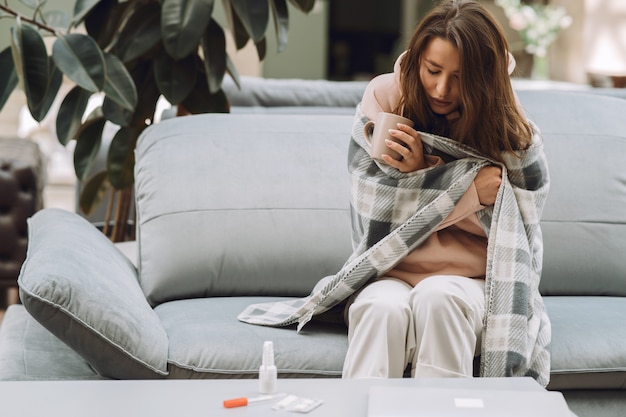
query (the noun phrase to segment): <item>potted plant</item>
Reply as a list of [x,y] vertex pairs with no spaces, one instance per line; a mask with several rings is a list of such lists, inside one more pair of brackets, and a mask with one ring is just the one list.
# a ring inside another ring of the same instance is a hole
[[[46,116],[60,91],[63,75],[75,85],[64,97],[56,118],[56,129],[59,142],[64,145],[75,139],[74,166],[78,180],[85,181],[79,200],[80,209],[88,214],[100,204],[107,194],[116,193],[117,205],[112,211],[113,227],[107,233],[113,241],[125,241],[132,194],[135,144],[140,133],[154,121],[157,101],[162,96],[178,108],[178,114],[230,111],[228,100],[221,88],[223,78],[227,72],[238,85],[237,71],[227,54],[225,31],[214,17],[215,0],[76,0],[71,17],[60,11],[43,13],[44,0],[19,0],[32,11],[27,15],[20,13],[6,1],[0,4],[0,17],[10,17],[15,21],[10,30],[11,45],[0,52],[0,111],[18,84],[24,92],[30,114],[38,123]],[[306,14],[313,8],[315,0],[221,0],[237,49],[242,49],[250,40],[255,43],[260,61],[264,59],[266,50],[266,34],[271,13],[274,22],[279,52],[286,47],[288,32],[288,2]],[[105,170],[94,175],[89,174],[99,150],[106,120],[121,126],[111,141]],[[103,104],[86,116],[88,100],[95,94],[104,95]],[[51,48],[46,47],[44,36],[55,37]]]

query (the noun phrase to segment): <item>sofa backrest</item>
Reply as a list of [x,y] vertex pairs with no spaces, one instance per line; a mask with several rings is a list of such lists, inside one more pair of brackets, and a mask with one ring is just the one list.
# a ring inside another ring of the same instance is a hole
[[536,122],[542,131],[551,178],[550,192],[542,218],[542,226],[544,241],[544,258],[541,291],[547,295],[607,295],[626,296],[626,101],[617,98],[585,93],[549,91],[519,91],[519,97],[530,118]]
[[343,264],[351,252],[348,175],[346,165],[348,140],[352,124],[352,116],[240,115],[207,114],[170,119],[148,128],[139,140],[136,152],[136,203],[140,282],[149,301],[154,305],[173,299],[213,296],[249,295],[307,295],[320,278],[335,273]]
[[360,102],[368,81],[341,81],[319,80],[289,79],[272,79],[256,77],[242,76],[240,80],[240,89],[229,76],[225,78],[222,87],[229,100],[232,113],[270,113],[293,114],[342,114],[353,115],[355,107]]
[[[210,114],[167,120],[146,130],[137,146],[136,187],[140,281],[152,305],[179,298],[239,295],[306,295],[320,278],[335,273],[350,255],[349,183],[346,162],[352,116],[256,114],[218,115]],[[529,116],[542,129],[551,177],[551,191],[543,214],[544,260],[541,290],[544,295],[626,295],[626,110],[626,100],[584,93],[530,90],[519,92],[520,99]]]

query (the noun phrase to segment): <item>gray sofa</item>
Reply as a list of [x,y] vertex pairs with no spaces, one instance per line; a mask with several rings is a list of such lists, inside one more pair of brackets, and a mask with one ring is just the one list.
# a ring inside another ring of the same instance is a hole
[[[320,278],[337,271],[351,252],[348,179],[346,161],[353,110],[336,113],[328,107],[267,109],[267,104],[233,106],[233,114],[192,116],[167,120],[148,128],[139,140],[136,155],[137,242],[115,247],[88,221],[73,213],[52,209],[43,210],[29,220],[29,250],[19,280],[22,304],[9,307],[0,330],[0,380],[192,378],[256,378],[263,340],[273,340],[279,377],[340,377],[347,343],[346,331],[335,310],[306,326],[299,335],[293,328],[267,328],[240,323],[235,316],[251,303],[307,295]],[[626,405],[626,328],[621,320],[626,314],[626,118],[626,100],[583,92],[519,89],[519,97],[528,114],[542,128],[553,184],[542,220],[545,249],[542,288],[553,329],[551,389],[562,391],[574,412],[581,416],[623,416]]]

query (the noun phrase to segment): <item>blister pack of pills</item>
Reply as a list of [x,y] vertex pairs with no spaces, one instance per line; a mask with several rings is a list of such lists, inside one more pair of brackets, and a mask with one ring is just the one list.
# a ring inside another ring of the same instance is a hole
[[292,412],[303,413],[307,413],[311,411],[320,406],[323,402],[322,400],[305,398],[293,395],[289,395],[275,404],[272,408],[276,410],[280,410]]

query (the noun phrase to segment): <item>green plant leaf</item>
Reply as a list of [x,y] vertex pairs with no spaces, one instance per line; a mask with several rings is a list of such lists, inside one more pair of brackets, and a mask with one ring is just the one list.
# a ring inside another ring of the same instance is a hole
[[94,93],[103,90],[105,82],[105,77],[106,67],[103,52],[93,38],[87,35],[79,34],[69,34],[65,35],[59,34],[53,45],[52,52],[52,57],[55,63],[68,78],[86,90]]
[[180,59],[186,57],[196,49],[203,33],[210,20],[213,9],[214,0],[164,0],[162,4],[161,21],[161,31],[164,46],[168,53],[175,59]]
[[85,182],[79,198],[79,206],[82,212],[88,216],[91,215],[104,199],[107,193],[111,189],[111,185],[108,179],[108,175],[107,171],[101,171]]
[[76,86],[66,95],[61,104],[56,120],[56,132],[59,142],[64,146],[68,144],[70,140],[74,139],[77,132],[82,123],[82,119],[86,109],[91,93],[78,86]]
[[263,39],[255,44],[259,60],[259,61],[263,61],[266,55],[267,47],[266,40],[264,37]]
[[131,123],[133,116],[134,112],[130,110],[124,108],[114,101],[107,97],[105,97],[102,106],[102,111],[106,119],[115,124],[121,126],[127,126]]
[[42,101],[38,105],[31,109],[29,108],[33,117],[36,121],[41,122],[46,116],[55,100],[62,83],[63,77],[62,73],[56,66],[53,61],[49,58],[49,66],[50,70],[48,78],[48,83],[46,89],[46,93]]
[[161,26],[160,22],[161,16],[161,6],[157,3],[147,3],[136,10],[130,17],[121,32],[115,46],[116,54],[124,63],[143,55],[157,44],[161,39]]
[[243,25],[247,32],[255,43],[260,42],[265,36],[265,34],[269,20],[269,6],[267,0],[230,0],[233,9]]
[[0,86],[0,110],[3,108],[18,83],[18,78],[12,56],[11,47],[9,46],[0,53],[0,80],[6,81]]
[[134,82],[124,65],[118,58],[110,53],[105,52],[104,55],[106,66],[106,78],[104,88],[104,92],[106,96],[126,109],[133,111],[137,105],[137,90]]
[[235,42],[236,49],[239,50],[246,46],[246,45],[250,39],[250,36],[247,31],[241,20],[237,14],[233,9],[233,7],[229,0],[224,0],[224,6],[226,13],[228,24],[231,29],[232,34],[234,38]]
[[297,8],[303,12],[307,13],[311,11],[313,8],[315,4],[315,0],[289,0],[291,4],[292,4]]
[[94,7],[93,7],[85,17],[84,22],[85,28],[88,34],[95,39],[98,44],[103,50],[109,47],[119,33],[119,29],[126,18],[127,13],[131,13],[136,2],[127,1],[120,3],[116,0],[102,0]]
[[192,114],[209,113],[226,113],[230,111],[228,100],[225,94],[221,88],[216,94],[209,94],[206,77],[202,76],[197,77],[196,84],[187,98],[180,104]]
[[276,33],[277,45],[277,51],[280,52],[284,51],[288,42],[289,18],[286,0],[270,0],[272,6],[273,18]]
[[70,24],[70,17],[67,13],[62,10],[51,10],[44,13],[43,16],[45,21],[47,25],[57,29],[67,29]]
[[158,55],[155,61],[154,70],[155,77],[159,90],[168,101],[173,104],[178,104],[186,97],[194,86],[196,75],[196,55],[190,55],[177,61],[168,55],[166,51],[162,50]]
[[99,152],[101,144],[103,131],[106,120],[102,117],[88,120],[81,128],[76,141],[76,146],[74,152],[74,167],[77,177],[80,181],[84,181],[88,176]]
[[56,28],[63,29],[67,28],[70,24],[70,18],[68,14],[64,11],[60,10],[49,11],[44,13],[44,18],[47,25]]
[[157,103],[162,94],[160,92],[156,83],[154,72],[154,61],[143,61],[136,64],[132,69],[131,74],[137,86],[139,94],[138,104],[135,109],[131,123],[135,126],[144,126],[153,123]]
[[115,135],[110,145],[107,161],[107,165],[109,180],[114,188],[120,190],[132,185],[134,181],[134,175],[133,171],[134,165],[134,150],[137,138],[140,132],[138,129],[127,127],[122,127]]
[[29,110],[32,116],[36,121],[40,122],[48,112],[54,100],[62,82],[62,74],[53,62],[48,56],[43,39],[37,30],[27,24],[22,24],[18,17],[16,25],[11,28],[11,50],[16,72],[21,85],[25,93]]
[[76,0],[73,12],[72,24],[75,28],[80,24],[85,17],[101,0]]
[[24,90],[29,106],[35,107],[39,105],[44,99],[47,89],[49,70],[49,60],[43,39],[37,30],[28,24],[24,24],[18,19],[15,26],[11,27],[11,43],[13,62],[21,85]]
[[233,62],[227,54],[226,59],[226,68],[228,73],[231,77],[235,83],[239,90],[240,88],[241,90],[241,83],[239,78],[239,74]]
[[223,30],[219,24],[212,18],[203,36],[201,42],[204,59],[204,67],[207,75],[207,79],[210,93],[216,93],[221,87],[224,75],[226,71],[227,64],[226,41],[225,35]]

